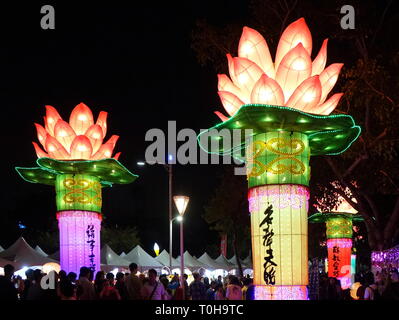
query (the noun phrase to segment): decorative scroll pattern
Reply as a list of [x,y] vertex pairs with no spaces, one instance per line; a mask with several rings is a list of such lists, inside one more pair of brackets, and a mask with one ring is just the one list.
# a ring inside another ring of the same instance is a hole
[[326,225],[326,229],[327,239],[347,238],[350,239],[352,238],[352,232],[353,234],[352,228],[353,224],[350,218],[340,217],[333,217],[329,219],[328,218]]
[[308,300],[307,287],[305,286],[264,286],[256,285],[254,292],[254,300]]
[[[248,177],[257,177],[266,172],[278,175],[287,172],[297,175],[305,173],[306,168],[304,163],[295,157],[302,154],[305,150],[305,144],[300,139],[278,138],[272,138],[265,142],[261,141],[255,141],[248,146],[247,151],[247,159]],[[278,157],[265,164],[258,160],[266,150],[278,156]],[[290,152],[282,150],[291,150]],[[289,160],[288,164],[285,160]]]
[[[97,206],[101,207],[102,203],[101,190],[101,186],[100,182],[96,181],[92,181],[82,178],[75,179],[73,178],[69,178],[64,180],[63,185],[68,192],[64,195],[63,200],[69,204],[74,203],[89,204],[93,204]],[[94,192],[92,196],[85,192],[89,190]]]

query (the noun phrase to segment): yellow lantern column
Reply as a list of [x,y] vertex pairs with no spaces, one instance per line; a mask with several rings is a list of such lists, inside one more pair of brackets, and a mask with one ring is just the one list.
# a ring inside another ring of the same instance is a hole
[[248,197],[251,216],[252,244],[255,292],[255,300],[307,300],[308,268],[308,238],[307,217],[309,194],[308,186],[310,173],[309,162],[310,153],[307,136],[301,133],[280,131],[257,134],[246,152],[248,173],[249,189]]

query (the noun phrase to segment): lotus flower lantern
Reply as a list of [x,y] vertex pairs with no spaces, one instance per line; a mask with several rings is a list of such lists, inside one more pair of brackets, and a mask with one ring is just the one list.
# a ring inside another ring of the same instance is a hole
[[55,108],[46,105],[46,115],[44,119],[44,126],[35,123],[38,138],[42,148],[35,141],[33,144],[38,158],[37,163],[39,167],[29,168],[15,168],[22,178],[31,183],[39,183],[54,186],[56,190],[57,218],[59,223],[60,239],[60,259],[62,270],[78,273],[80,268],[84,266],[88,267],[95,271],[100,270],[100,233],[102,217],[101,213],[102,201],[102,188],[115,184],[127,184],[132,182],[137,178],[118,161],[120,153],[118,153],[112,158],[113,151],[119,137],[114,135],[103,144],[104,139],[107,133],[107,113],[101,111],[95,124],[92,112],[85,104],[81,103],[74,108],[70,116],[69,123],[63,120]]
[[[248,196],[251,215],[252,248],[254,269],[255,299],[307,299],[306,287],[308,283],[307,220],[310,172],[309,159],[311,155],[334,155],[342,153],[359,137],[361,130],[350,115],[331,114],[339,103],[342,93],[330,95],[343,65],[337,62],[326,67],[328,39],[324,41],[320,50],[312,62],[312,37],[303,17],[288,26],[281,36],[273,62],[266,40],[256,30],[244,27],[238,50],[238,57],[227,56],[229,75],[219,75],[218,92],[227,115],[216,111],[222,122],[199,135],[198,142],[206,152],[232,156],[246,162],[249,189]],[[225,135],[221,131],[240,130],[241,140],[232,139],[232,146],[225,142]]]

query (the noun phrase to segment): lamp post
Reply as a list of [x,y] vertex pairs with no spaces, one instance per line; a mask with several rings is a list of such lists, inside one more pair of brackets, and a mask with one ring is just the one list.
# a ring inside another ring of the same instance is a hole
[[[172,242],[173,223],[172,212],[172,206],[173,208],[172,201],[172,184],[173,172],[172,168],[173,156],[169,154],[167,164],[163,164],[165,168],[168,173],[168,182],[169,188],[168,186],[169,192],[168,200],[169,228],[169,265],[171,271],[172,269],[172,249],[173,251]],[[156,163],[140,161],[136,163],[139,166],[144,166],[147,164],[145,163],[151,164],[151,165]]]
[[184,244],[183,223],[183,217],[189,202],[189,197],[185,196],[174,196],[173,199],[178,210],[179,214],[181,218],[180,229],[180,266],[181,272],[180,274],[181,280],[180,284],[182,289],[182,295],[184,301],[185,299],[185,294],[184,279],[183,281],[184,275]]

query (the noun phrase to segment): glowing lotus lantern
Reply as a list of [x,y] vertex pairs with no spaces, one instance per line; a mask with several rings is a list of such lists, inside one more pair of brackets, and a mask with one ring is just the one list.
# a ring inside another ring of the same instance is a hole
[[21,177],[30,183],[39,183],[54,186],[56,190],[57,218],[59,223],[60,239],[60,260],[62,269],[68,272],[79,272],[80,267],[84,266],[89,267],[94,271],[100,270],[100,233],[102,217],[101,213],[102,201],[102,188],[115,184],[127,184],[132,182],[138,177],[127,170],[118,160],[120,153],[111,158],[118,136],[112,136],[107,142],[103,143],[107,130],[107,112],[101,112],[95,124],[92,112],[85,104],[82,103],[75,107],[70,116],[69,123],[63,120],[55,108],[46,105],[46,115],[44,119],[44,127],[39,124],[35,124],[39,141],[43,148],[33,141],[38,158],[37,163],[39,167],[31,168],[15,168]]
[[[363,219],[358,213],[343,197],[339,196],[335,207],[330,210],[322,212],[321,204],[323,203],[323,199],[318,200],[318,205],[316,206],[319,212],[309,217],[309,222],[314,223],[326,223],[327,248],[328,252],[328,276],[338,278],[341,282],[341,286],[344,290],[350,288],[352,281],[352,245],[353,221],[363,221]],[[356,199],[351,200],[356,203]],[[335,182],[333,185],[338,186]]]
[[[248,197],[251,216],[252,244],[255,292],[255,299],[307,299],[306,287],[308,283],[307,222],[310,171],[309,160],[311,155],[333,155],[342,153],[357,139],[361,131],[350,115],[328,115],[334,110],[342,96],[342,92],[329,97],[330,92],[337,80],[342,64],[333,64],[325,68],[327,59],[327,39],[323,43],[315,59],[311,61],[312,45],[311,34],[303,17],[288,26],[282,35],[277,48],[276,58],[273,63],[266,40],[255,30],[245,27],[238,47],[238,58],[227,55],[230,78],[226,75],[219,75],[219,95],[228,116],[215,112],[223,122],[201,133],[198,138],[200,145],[206,152],[232,156],[246,162],[249,187]],[[224,146],[225,135],[220,133],[227,131],[240,130],[242,140],[232,139],[232,145]],[[248,137],[253,141],[247,146]]]

